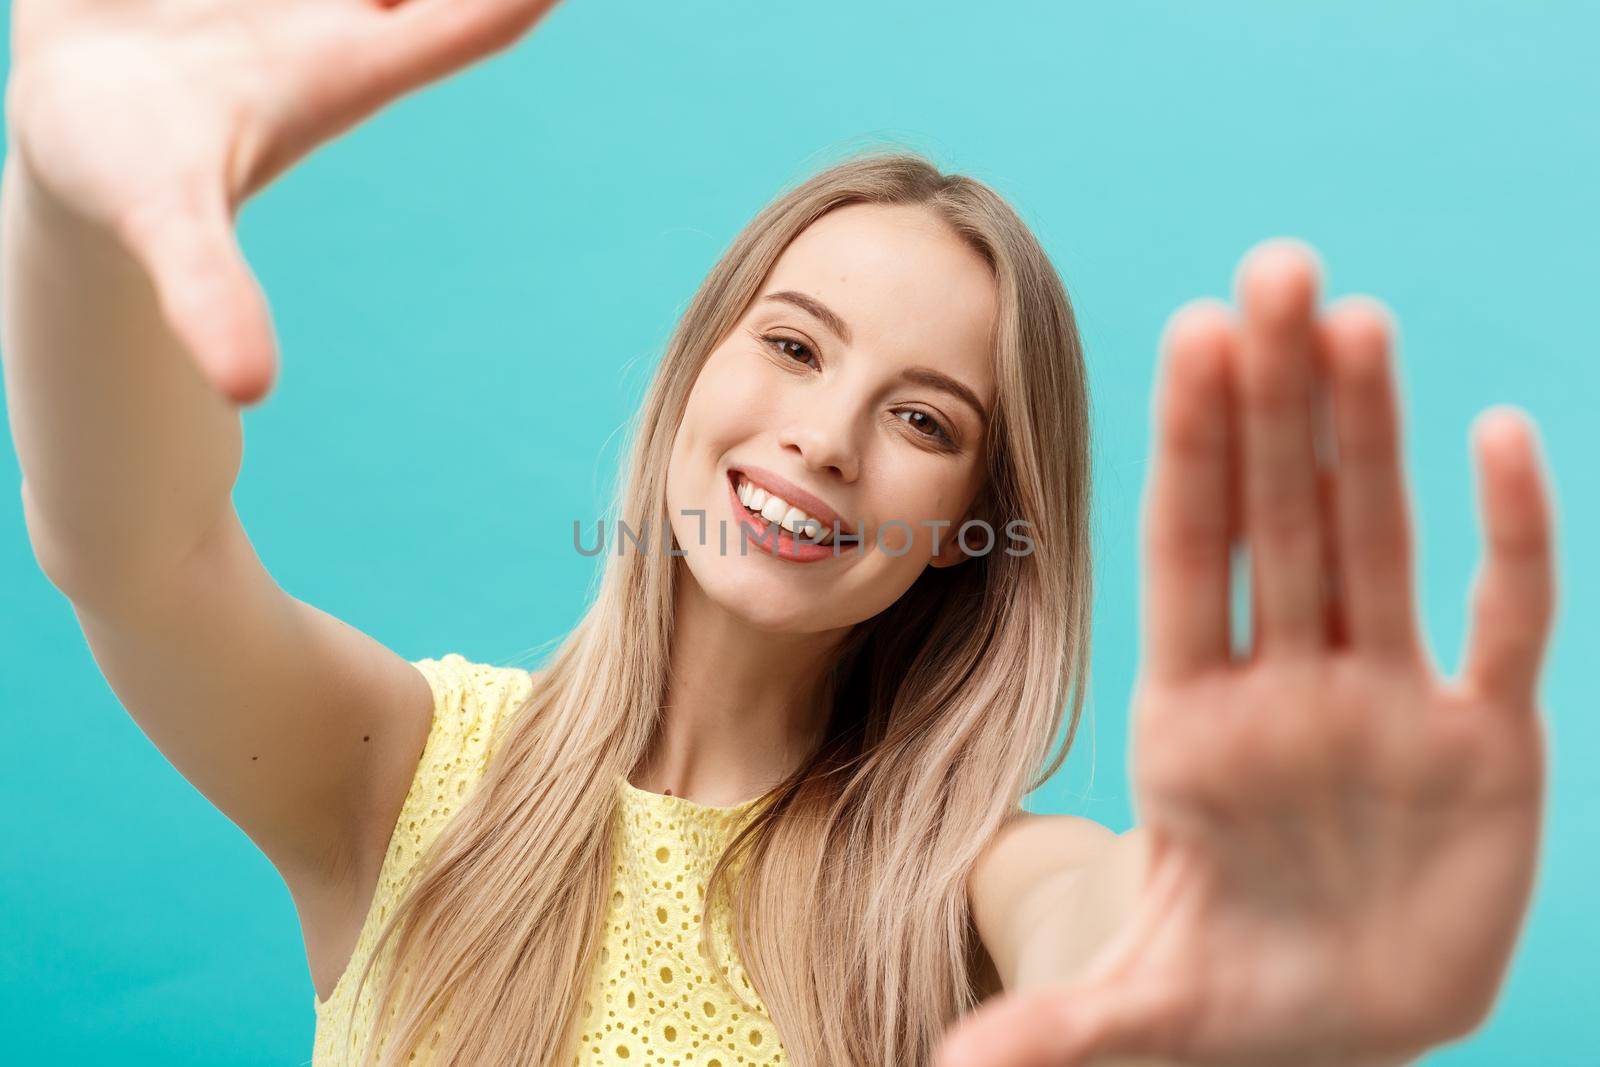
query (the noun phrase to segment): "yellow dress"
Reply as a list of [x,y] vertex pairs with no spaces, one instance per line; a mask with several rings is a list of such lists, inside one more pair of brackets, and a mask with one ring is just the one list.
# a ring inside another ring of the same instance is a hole
[[[582,977],[587,990],[578,1043],[569,1062],[575,1067],[776,1067],[787,1062],[776,1031],[732,949],[727,908],[704,909],[705,882],[722,849],[755,810],[758,798],[730,807],[717,807],[641,790],[619,778],[612,883],[603,941],[591,974]],[[496,742],[531,692],[531,677],[525,670],[474,663],[455,653],[413,662],[430,683],[435,698],[433,722],[380,871],[377,888],[348,966],[326,1001],[314,999],[316,1026],[312,1067],[344,1067],[348,1060],[337,1042],[347,1020],[353,1020],[359,1043],[371,1027],[380,962],[354,1002],[354,987],[384,921],[407,887],[422,852],[464,802],[483,773]],[[720,960],[748,1006],[723,982],[699,949],[702,922],[712,922]]]

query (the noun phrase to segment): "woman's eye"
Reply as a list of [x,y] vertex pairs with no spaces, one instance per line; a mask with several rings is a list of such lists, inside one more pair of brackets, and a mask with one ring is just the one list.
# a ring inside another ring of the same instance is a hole
[[[936,418],[927,412],[917,409],[909,409],[896,413],[920,435],[945,447],[952,447],[955,443],[953,434]],[[815,365],[817,357],[808,344],[798,339],[781,335],[768,334],[760,336],[760,340],[771,349],[788,360],[807,366]]]
[[[794,361],[804,363],[816,360],[807,343],[795,339],[776,335],[763,336],[762,340],[781,354],[794,359],[797,351],[802,355]],[[795,346],[788,349],[784,346]]]
[[[954,443],[952,436],[939,421],[926,412],[912,409],[900,413],[914,418],[905,420],[920,433],[926,436],[937,439],[946,444]],[[915,417],[920,417],[921,421],[913,421]]]

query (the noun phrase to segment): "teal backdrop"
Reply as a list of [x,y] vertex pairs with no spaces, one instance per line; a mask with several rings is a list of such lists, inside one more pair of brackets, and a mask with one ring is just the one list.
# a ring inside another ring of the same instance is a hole
[[[994,184],[1038,230],[1076,302],[1092,372],[1098,566],[1090,717],[1065,768],[1033,798],[1038,810],[1086,814],[1120,831],[1131,825],[1126,709],[1137,658],[1136,539],[1157,336],[1169,311],[1195,295],[1227,296],[1236,260],[1258,238],[1291,233],[1322,250],[1331,295],[1364,290],[1387,300],[1400,319],[1408,462],[1421,535],[1419,585],[1429,639],[1444,670],[1456,670],[1479,541],[1467,444],[1470,419],[1494,402],[1518,403],[1537,418],[1559,491],[1561,611],[1543,691],[1553,749],[1547,844],[1535,902],[1501,1002],[1479,1033],[1426,1059],[1429,1067],[1600,1063],[1594,1005],[1600,974],[1594,883],[1600,876],[1600,720],[1588,671],[1594,668],[1600,370],[1594,324],[1600,143],[1600,5],[1544,2],[1098,3],[813,0],[805,4],[568,0],[520,47],[405,101],[308,159],[245,209],[241,235],[274,306],[285,362],[273,395],[244,415],[246,456],[234,497],[261,556],[282,586],[413,658],[453,651],[486,661],[524,659],[571,628],[585,604],[593,563],[571,549],[571,522],[600,513],[627,422],[678,314],[727,241],[781,187],[857,146],[898,142]],[[287,1065],[310,1060],[313,994],[291,897],[256,847],[180,776],[123,712],[91,659],[69,604],[37,571],[20,513],[18,467],[9,434],[0,436],[0,695],[6,754],[0,780],[0,1059],[17,1064]]]

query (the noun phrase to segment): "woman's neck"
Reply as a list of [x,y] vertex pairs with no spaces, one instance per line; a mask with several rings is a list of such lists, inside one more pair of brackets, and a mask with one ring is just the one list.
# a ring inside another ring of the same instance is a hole
[[822,681],[846,630],[806,634],[773,634],[760,631],[709,599],[684,567],[677,583],[670,669],[663,720],[651,750],[631,779],[637,787],[722,807],[765,793],[794,770],[818,743],[827,718]]

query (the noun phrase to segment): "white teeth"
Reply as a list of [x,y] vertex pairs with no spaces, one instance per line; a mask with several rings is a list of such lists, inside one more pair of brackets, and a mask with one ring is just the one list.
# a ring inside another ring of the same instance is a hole
[[815,542],[823,533],[823,524],[800,509],[740,477],[737,487],[738,498],[747,508],[761,515],[763,519],[775,523],[792,534],[803,533]]
[[796,508],[790,507],[784,516],[779,520],[779,525],[797,535],[803,531],[814,540],[821,529],[821,522],[811,518],[805,513]]

